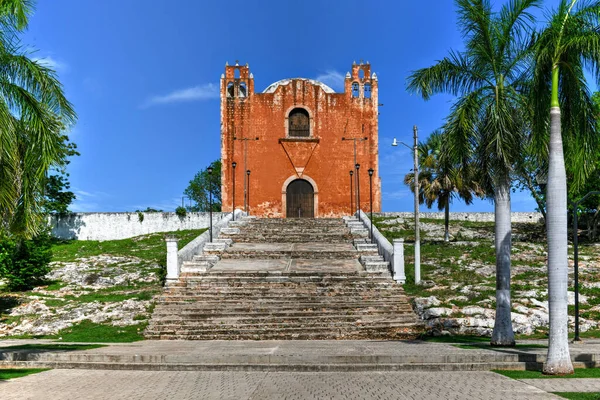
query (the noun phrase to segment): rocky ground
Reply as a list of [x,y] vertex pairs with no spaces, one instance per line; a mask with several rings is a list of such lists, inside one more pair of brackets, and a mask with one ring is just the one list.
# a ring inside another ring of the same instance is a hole
[[[450,242],[443,242],[444,232],[443,221],[425,219],[421,224],[422,246],[422,285],[414,285],[414,247],[408,242],[405,249],[409,279],[405,288],[408,294],[412,296],[414,309],[426,323],[432,334],[453,334],[490,335],[493,329],[495,312],[495,259],[493,237],[494,223],[450,222]],[[516,334],[544,336],[548,326],[548,312],[546,266],[547,256],[543,226],[538,224],[513,224],[512,271],[512,320]],[[582,243],[579,248],[580,288],[580,328],[582,332],[591,332],[600,328],[600,244]],[[414,220],[399,218],[379,218],[376,222],[379,228],[388,238],[403,237],[408,241],[414,241]],[[572,247],[570,245],[569,286],[569,306],[571,330],[574,325],[574,303]]]
[[[2,291],[2,282],[0,282],[0,337],[50,337],[59,338],[82,327],[89,331],[91,327],[103,326],[110,329],[97,334],[111,336],[129,332],[128,340],[140,339],[154,306],[153,297],[161,292],[162,286],[160,279],[162,269],[160,265],[166,251],[163,234],[153,234],[125,240],[100,242],[92,241],[79,241],[57,242],[53,248],[54,259],[51,273],[46,276],[47,284],[26,292],[12,292]],[[180,231],[173,234],[180,237],[180,247],[197,236],[203,231]]]

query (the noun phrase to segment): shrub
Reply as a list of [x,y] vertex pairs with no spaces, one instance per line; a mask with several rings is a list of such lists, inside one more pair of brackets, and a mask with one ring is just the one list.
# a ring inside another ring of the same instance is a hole
[[180,206],[178,206],[175,211],[176,215],[181,218],[183,218],[187,215],[187,211],[184,207]]
[[51,271],[49,264],[52,258],[51,245],[51,236],[47,233],[43,233],[31,240],[20,240],[8,237],[0,237],[0,278],[6,281],[9,290],[29,290],[36,286],[43,284],[45,280],[45,275]]

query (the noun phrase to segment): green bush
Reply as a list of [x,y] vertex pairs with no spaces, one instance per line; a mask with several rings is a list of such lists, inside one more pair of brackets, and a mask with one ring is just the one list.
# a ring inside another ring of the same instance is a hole
[[6,281],[9,290],[29,290],[44,283],[45,277],[51,270],[49,264],[52,258],[51,245],[51,236],[47,233],[43,233],[31,240],[20,240],[8,237],[0,237],[0,278]]
[[181,218],[183,218],[187,215],[187,211],[184,207],[180,206],[178,206],[175,211],[176,215]]

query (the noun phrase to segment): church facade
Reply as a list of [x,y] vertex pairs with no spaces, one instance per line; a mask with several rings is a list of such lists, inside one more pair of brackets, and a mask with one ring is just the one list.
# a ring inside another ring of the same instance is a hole
[[359,204],[362,211],[369,212],[371,196],[374,213],[381,210],[381,186],[378,161],[378,80],[369,63],[354,64],[344,80],[344,93],[338,93],[323,83],[305,78],[284,79],[270,85],[261,92],[255,92],[254,78],[248,65],[227,65],[220,81],[221,115],[222,211],[230,211],[234,208],[248,211],[251,215],[276,218],[319,217],[338,217],[353,214]]

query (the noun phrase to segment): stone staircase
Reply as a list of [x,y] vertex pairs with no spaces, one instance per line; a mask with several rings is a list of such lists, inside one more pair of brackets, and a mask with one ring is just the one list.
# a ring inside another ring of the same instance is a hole
[[203,253],[183,265],[180,280],[168,287],[159,299],[145,334],[148,339],[230,340],[325,339],[409,339],[418,335],[423,329],[401,287],[390,278],[389,266],[377,252],[377,246],[368,242],[368,231],[355,218],[339,219],[259,219],[245,217],[222,229],[219,238],[205,245]]

